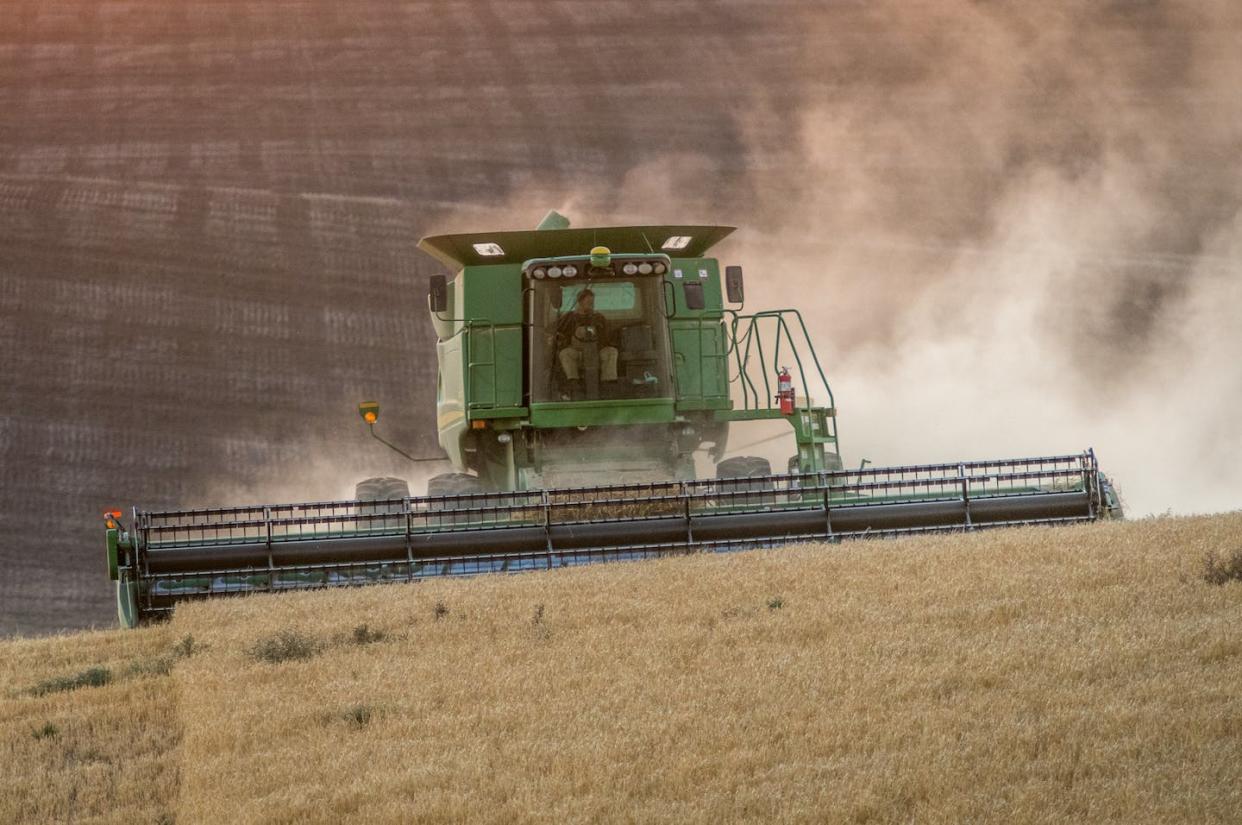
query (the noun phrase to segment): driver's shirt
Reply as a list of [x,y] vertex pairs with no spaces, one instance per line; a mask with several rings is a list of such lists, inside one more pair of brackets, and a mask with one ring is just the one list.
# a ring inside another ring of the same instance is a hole
[[595,340],[602,346],[606,346],[608,339],[607,321],[603,315],[597,312],[583,313],[575,310],[562,317],[557,324],[556,339],[556,347],[558,351],[573,344],[577,332],[580,327],[593,327],[595,332]]

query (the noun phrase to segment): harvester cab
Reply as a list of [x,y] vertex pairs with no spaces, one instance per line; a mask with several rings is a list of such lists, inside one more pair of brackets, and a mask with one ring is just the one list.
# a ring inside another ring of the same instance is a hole
[[[272,592],[536,569],[675,554],[1023,524],[1064,524],[1121,516],[1120,502],[1091,451],[1030,458],[842,469],[832,391],[797,310],[743,312],[744,282],[740,267],[721,268],[708,251],[733,230],[729,226],[675,225],[575,229],[554,212],[534,231],[441,235],[419,243],[453,272],[432,277],[427,301],[437,339],[436,421],[443,457],[413,457],[377,434],[379,403],[364,401],[357,410],[374,438],[413,461],[444,461],[453,469],[430,478],[425,495],[412,495],[404,478],[371,478],[359,483],[352,500],[214,508],[105,514],[107,560],[124,626],[169,615],[179,601],[243,593]],[[790,428],[793,454],[777,474],[763,457],[729,454],[730,426],[767,420]],[[715,466],[706,478],[696,478],[696,455]]]
[[[794,469],[809,472],[840,468],[831,390],[796,310],[741,314],[743,279],[741,267],[728,267],[723,290],[719,262],[707,252],[734,229],[720,226],[674,225],[573,229],[554,212],[536,231],[433,236],[422,240],[419,246],[452,269],[453,279],[433,278],[428,302],[437,335],[439,439],[457,474],[476,478],[478,490],[528,490],[589,484],[604,480],[644,481],[695,478],[695,453],[704,452],[722,476],[771,474],[770,464],[756,456],[723,464],[731,423],[783,418],[793,424]],[[813,383],[824,403],[817,405],[808,391],[797,409],[772,403],[777,362],[768,358],[795,361],[803,389]]]

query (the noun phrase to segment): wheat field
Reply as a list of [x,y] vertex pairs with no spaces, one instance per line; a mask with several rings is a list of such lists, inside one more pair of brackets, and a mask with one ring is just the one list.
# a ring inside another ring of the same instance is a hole
[[[4,643],[0,653],[0,821],[322,822],[745,821],[876,823],[941,822],[1236,822],[1242,807],[1242,583],[1210,584],[1202,576],[1204,555],[1242,549],[1242,513],[1053,529],[1035,528],[715,556],[185,605],[170,624],[132,632],[109,632]],[[107,684],[61,689],[94,666],[110,669]]]
[[[111,631],[9,641],[0,644],[0,807],[0,823],[75,822],[170,822],[178,781],[181,729],[174,684],[167,663],[171,661],[170,627],[166,625],[133,632]],[[85,673],[108,673],[106,684],[56,691],[57,682]]]

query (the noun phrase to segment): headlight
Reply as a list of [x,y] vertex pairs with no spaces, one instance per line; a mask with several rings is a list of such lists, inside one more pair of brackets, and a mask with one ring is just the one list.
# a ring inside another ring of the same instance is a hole
[[626,263],[622,269],[623,273],[630,276],[635,275],[639,271],[637,266],[633,263]]
[[653,270],[655,274],[659,275],[663,275],[667,271],[667,267],[661,262],[656,262],[653,266]]
[[576,276],[578,273],[578,269],[572,265],[568,265],[562,268],[562,273],[563,277],[570,278]]
[[557,278],[561,277],[562,273],[561,267],[557,266],[553,266],[548,269],[548,274],[547,272],[549,278]]
[[547,274],[544,268],[540,267],[533,270],[532,274],[534,278],[540,279],[544,278]]
[[639,264],[638,269],[639,274],[646,275],[651,274],[653,270],[652,264],[645,262]]

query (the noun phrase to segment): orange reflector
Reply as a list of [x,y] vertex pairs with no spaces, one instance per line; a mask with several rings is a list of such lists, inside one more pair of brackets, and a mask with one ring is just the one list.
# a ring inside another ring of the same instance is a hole
[[471,423],[472,429],[485,429],[487,426],[487,420],[473,420]]
[[113,520],[109,519],[106,522],[106,527],[109,529],[116,529],[116,524]]
[[371,411],[364,412],[364,419],[367,423],[374,424],[377,420],[377,416],[375,412]]
[[107,513],[113,518],[120,518],[123,513],[119,510],[114,510]]

